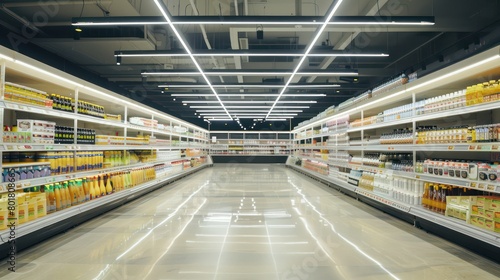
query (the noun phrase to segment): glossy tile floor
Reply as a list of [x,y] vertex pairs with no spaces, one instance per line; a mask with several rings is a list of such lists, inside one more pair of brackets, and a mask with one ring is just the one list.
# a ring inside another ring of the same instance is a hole
[[0,277],[9,279],[257,279],[499,279],[500,266],[372,208],[280,165],[215,165],[168,186],[18,254],[18,271],[10,274],[5,265],[0,267]]

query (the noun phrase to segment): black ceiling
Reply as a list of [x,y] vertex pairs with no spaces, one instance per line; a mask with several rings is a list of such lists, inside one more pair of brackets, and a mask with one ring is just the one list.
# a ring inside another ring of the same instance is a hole
[[[113,52],[123,50],[183,50],[179,40],[167,25],[150,25],[82,27],[83,31],[77,34],[71,24],[72,18],[87,17],[162,17],[153,1],[111,0],[44,1],[0,0],[0,36],[1,44],[175,116],[204,127],[208,126],[189,104],[183,106],[182,101],[195,102],[215,101],[213,97],[199,95],[212,92],[202,88],[159,88],[158,85],[195,84],[205,83],[200,75],[182,76],[142,77],[141,72],[145,70],[171,70],[196,71],[190,57],[158,57],[122,58],[122,65],[117,66]],[[285,101],[296,102],[308,100],[316,102],[292,119],[291,124],[287,121],[259,123],[255,129],[287,130],[300,122],[315,116],[329,107],[340,103],[402,73],[418,72],[420,76],[496,44],[500,41],[500,1],[482,0],[478,1],[454,0],[431,1],[393,0],[366,0],[350,1],[344,0],[335,16],[432,16],[435,20],[435,26],[370,26],[356,25],[328,26],[314,46],[313,51],[341,50],[350,53],[385,52],[389,57],[308,57],[300,70],[358,70],[358,78],[337,76],[302,76],[292,81],[293,84],[313,84],[336,83],[341,88],[289,89],[286,94],[325,94],[325,97],[286,97]],[[216,51],[232,50],[248,48],[249,52],[267,50],[282,52],[300,52],[306,49],[314,36],[317,28],[306,25],[217,25],[179,24],[175,25],[194,53],[210,49]],[[268,19],[274,16],[283,16],[282,20],[295,19],[299,20],[322,19],[332,4],[331,0],[306,1],[260,0],[231,0],[211,1],[180,0],[166,1],[169,13],[178,21],[192,19],[196,12],[201,16],[215,16],[221,21],[237,19],[245,15]],[[294,69],[300,57],[294,56],[240,57],[233,56],[217,57],[196,58],[203,69],[222,69],[232,71]],[[287,81],[287,75],[259,76],[253,74],[246,76],[209,76],[211,84],[256,84],[267,85],[282,84]],[[255,89],[217,88],[218,94],[278,94],[281,88],[268,88]],[[240,129],[235,121],[212,122],[211,130]],[[225,97],[224,101],[274,101],[276,97],[259,98],[249,97]],[[193,97],[173,97],[172,93],[192,93]],[[243,126],[249,129],[254,121],[241,119]],[[257,29],[263,29],[263,39],[257,38]],[[197,105],[218,105],[198,103]]]

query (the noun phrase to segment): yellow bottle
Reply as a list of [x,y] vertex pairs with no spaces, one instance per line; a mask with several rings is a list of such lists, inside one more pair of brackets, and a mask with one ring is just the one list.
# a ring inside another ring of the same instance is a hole
[[109,174],[107,175],[106,190],[106,194],[110,195],[113,191],[113,189],[111,183],[111,174]]
[[55,197],[56,211],[61,210],[63,207],[63,200],[61,192],[59,183],[56,183],[54,186],[54,193]]
[[130,188],[129,187],[127,183],[126,172],[122,172],[121,177],[123,190],[124,189]]
[[97,178],[97,176],[94,176],[93,179],[93,185],[95,194],[95,198],[99,198],[101,195],[101,194]]
[[72,197],[68,184],[68,182],[66,181],[63,182],[63,187],[65,194],[66,199],[65,208],[70,207],[72,203]]
[[96,191],[95,193],[94,185],[92,181],[92,179],[91,177],[87,183],[89,188],[89,200],[92,200],[96,198]]
[[76,188],[74,184],[74,180],[70,180],[67,184],[68,192],[69,190],[70,201],[72,206],[77,205],[77,192]]
[[106,188],[104,182],[104,176],[100,176],[98,180],[99,180],[99,185],[100,195],[102,196],[106,195]]
[[56,211],[56,199],[52,183],[48,185],[46,185],[45,191],[47,194],[47,198],[46,196],[47,202],[47,213],[51,213]]
[[91,200],[90,199],[90,190],[89,183],[87,177],[84,177],[82,180],[84,194],[85,196],[85,201]]

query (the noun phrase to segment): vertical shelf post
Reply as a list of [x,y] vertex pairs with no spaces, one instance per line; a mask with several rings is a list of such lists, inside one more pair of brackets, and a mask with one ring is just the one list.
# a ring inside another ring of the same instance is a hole
[[[124,106],[124,124],[128,125],[128,107],[126,106]],[[124,146],[128,145],[127,144],[127,126],[125,126],[124,129],[124,135],[123,133],[124,141]]]

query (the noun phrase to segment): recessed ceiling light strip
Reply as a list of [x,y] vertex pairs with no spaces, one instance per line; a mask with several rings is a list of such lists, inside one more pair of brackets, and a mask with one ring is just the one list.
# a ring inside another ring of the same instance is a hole
[[[293,16],[247,16],[243,17],[229,16],[220,17],[218,16],[171,16],[171,21],[173,25],[254,25],[296,25],[313,26],[322,24],[323,17],[317,16],[303,16],[299,17]],[[396,26],[403,25],[434,25],[435,17],[431,16],[392,16],[387,18],[378,16],[339,16],[333,18],[327,25],[392,25]],[[121,17],[74,17],[72,20],[72,26],[108,26],[127,25],[131,26],[136,25],[162,25],[168,23],[162,17],[154,16],[127,16]]]
[[313,48],[326,27],[339,7],[343,0],[338,0],[334,5],[333,3],[333,7],[326,18],[325,22],[322,25],[318,30],[314,38],[310,43],[306,51],[295,68],[292,75],[289,77],[284,87],[281,91],[279,95],[276,99],[269,111],[266,117],[266,119],[269,117],[272,111],[276,105],[279,101],[281,97],[287,89],[288,86],[291,82],[295,75],[298,71]]
[[[284,52],[281,50],[272,50],[274,49],[267,50],[263,49],[241,50],[216,50],[198,50],[194,54],[191,50],[189,53],[182,50],[123,50],[115,51],[114,57],[194,57],[232,57],[236,56],[257,57],[269,57],[267,56],[276,57],[303,57],[307,55],[299,49]],[[357,53],[345,52],[337,50],[315,50],[314,52],[310,52],[307,56],[323,57],[386,57],[390,55],[381,52],[361,53]],[[213,70],[213,72],[227,72],[223,70]],[[146,71],[143,73],[155,73],[156,71]],[[171,71],[157,71],[159,72],[177,72],[173,70]],[[254,72],[250,70],[248,71],[241,71],[244,72]],[[186,71],[177,71],[181,73]]]
[[[232,105],[225,107],[228,109],[254,109],[252,108],[259,109],[269,109],[272,107],[270,106],[230,106]],[[276,106],[275,109],[307,109],[311,106]],[[221,106],[202,105],[204,106],[190,106],[190,108],[199,109],[221,109]]]
[[[232,100],[230,101],[225,101],[226,104],[260,104],[273,103],[273,101],[272,100],[264,101],[258,101],[240,100],[236,101]],[[316,101],[312,101],[309,100],[305,101],[279,101],[279,103],[298,104],[313,104],[318,102]],[[188,104],[201,103],[201,104],[208,103],[206,104],[214,103],[218,103],[218,101],[195,100],[194,100],[189,100],[181,102]]]
[[[219,94],[219,97],[257,97],[255,98],[262,97],[276,97],[280,94],[260,94],[256,93],[254,94]],[[212,94],[204,94],[190,93],[188,94],[171,94],[172,97],[211,97],[214,95]],[[283,96],[290,97],[323,97],[327,95],[325,94],[286,94]]]
[[[272,71],[268,71],[260,69],[253,71],[235,71],[232,69],[228,69],[223,71],[220,70],[216,71],[205,70],[205,74],[208,76],[235,76],[239,75],[250,76],[267,76],[286,75],[290,75],[293,73],[290,71],[280,70]],[[304,71],[296,73],[296,75],[303,75],[326,76],[357,76],[359,72],[353,71],[319,71]],[[169,76],[173,75],[178,76],[195,76],[200,74],[198,72],[188,71],[165,71],[149,72],[145,71],[141,73],[144,76]]]
[[[241,119],[249,119],[260,118],[268,120],[267,118],[264,118],[264,115],[255,115],[253,116],[237,116]],[[283,119],[292,119],[295,117],[291,116],[282,116],[281,118],[281,116],[278,118]],[[272,117],[271,115],[270,120]]]
[[[216,84],[210,86],[213,88],[283,88],[285,85],[273,84]],[[341,86],[338,84],[322,84],[316,83],[318,84],[289,84],[288,88],[337,88]],[[164,84],[158,86],[158,88],[164,88],[168,89],[169,88],[208,88],[210,85],[200,84],[172,84],[170,85]]]
[[230,118],[231,117],[225,106],[219,97],[217,92],[206,75],[205,74],[193,55],[189,47],[180,34],[177,29],[172,23],[168,14],[166,5],[160,0],[153,0],[162,14],[168,23],[170,27],[175,34],[177,38],[184,48],[189,55],[193,63],[199,71],[202,76],[212,91],[222,107]]
[[[233,115],[240,113],[266,113],[269,111],[267,110],[237,110],[231,109],[233,110],[229,110],[232,116]],[[273,114],[290,113],[300,113],[304,111],[302,110],[295,110],[284,109],[280,110],[276,110]],[[196,110],[196,112],[200,114],[205,113],[224,113],[224,111],[222,110],[215,110],[217,109],[212,110],[208,109],[209,110]]]

